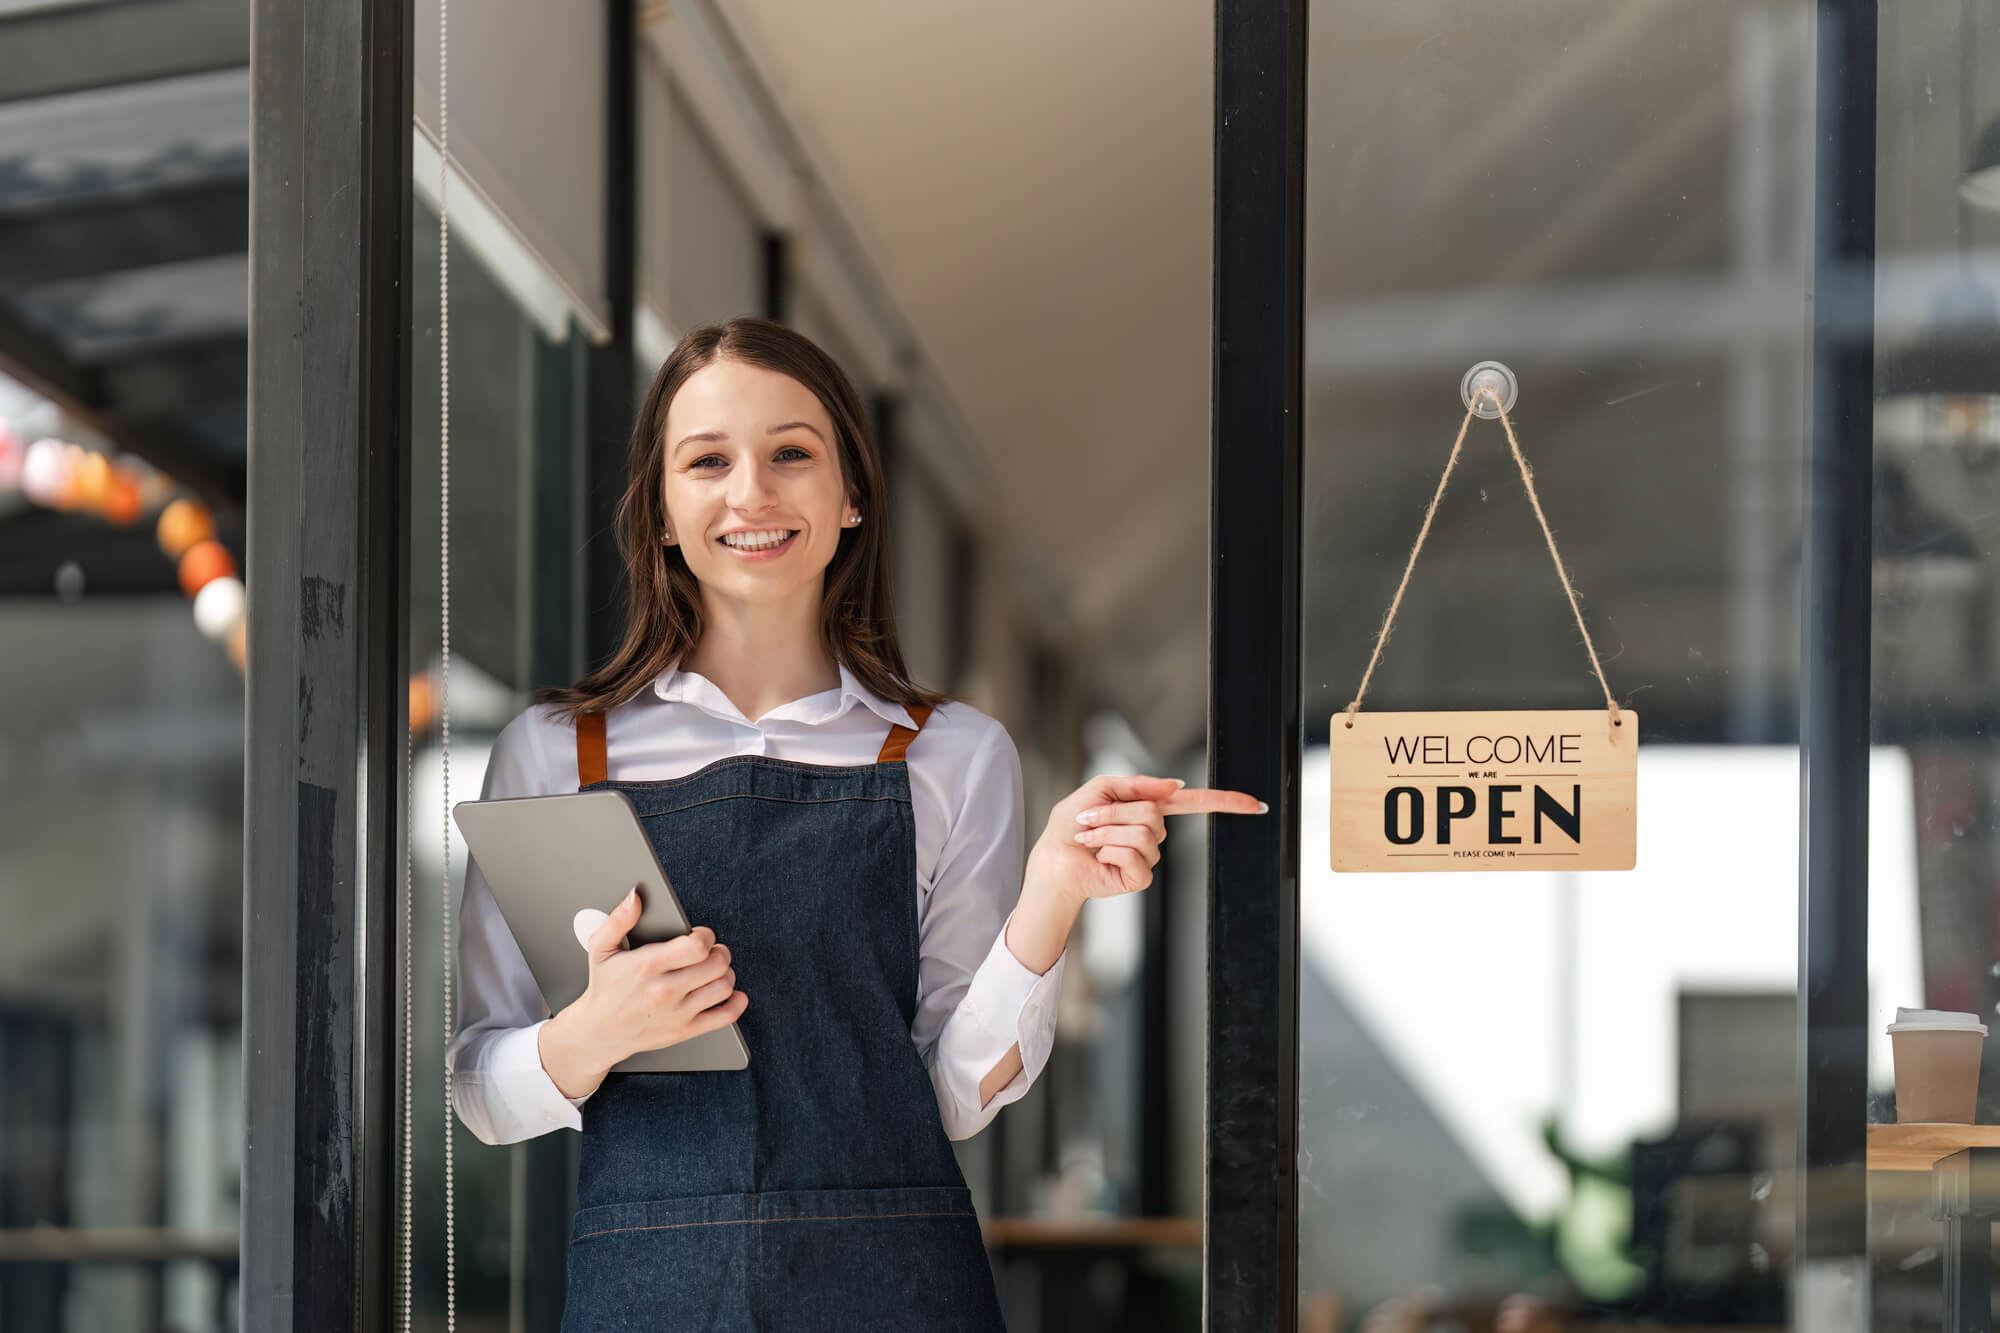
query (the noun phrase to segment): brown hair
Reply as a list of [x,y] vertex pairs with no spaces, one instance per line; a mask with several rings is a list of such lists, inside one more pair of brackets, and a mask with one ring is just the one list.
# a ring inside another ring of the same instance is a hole
[[536,697],[567,718],[608,709],[635,696],[701,640],[702,630],[700,585],[679,551],[662,544],[666,415],[674,396],[692,374],[725,357],[783,373],[812,391],[829,414],[837,437],[836,454],[846,488],[869,521],[840,533],[838,547],[824,574],[820,640],[829,654],[879,697],[906,707],[932,706],[949,700],[910,681],[896,634],[892,606],[886,495],[878,450],[859,396],[839,366],[815,343],[792,329],[762,318],[743,317],[694,329],[681,339],[653,379],[630,440],[628,485],[618,508],[615,534],[628,576],[628,611],[624,640],[608,662],[572,686],[543,688]]

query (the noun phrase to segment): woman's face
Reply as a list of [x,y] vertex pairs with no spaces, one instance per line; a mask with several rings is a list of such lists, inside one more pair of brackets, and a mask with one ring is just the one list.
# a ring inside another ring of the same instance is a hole
[[824,407],[810,390],[784,373],[721,357],[688,378],[671,401],[666,415],[663,496],[670,545],[678,545],[708,598],[723,597],[747,604],[778,604],[821,595],[823,573],[834,556],[847,516],[853,512],[841,473],[834,428]]

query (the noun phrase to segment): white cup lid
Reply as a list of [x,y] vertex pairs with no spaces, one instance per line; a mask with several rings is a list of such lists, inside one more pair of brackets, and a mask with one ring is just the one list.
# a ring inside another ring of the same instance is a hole
[[1975,1013],[1899,1007],[1895,1021],[1886,1029],[1890,1033],[1924,1031],[1975,1031],[1984,1037],[1988,1030]]

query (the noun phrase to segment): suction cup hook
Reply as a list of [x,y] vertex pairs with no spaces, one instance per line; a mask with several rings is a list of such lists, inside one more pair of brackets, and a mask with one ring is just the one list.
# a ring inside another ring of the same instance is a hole
[[1461,397],[1467,408],[1482,419],[1496,419],[1503,410],[1511,412],[1517,399],[1518,383],[1513,372],[1503,363],[1489,360],[1478,363],[1467,371],[1461,382]]

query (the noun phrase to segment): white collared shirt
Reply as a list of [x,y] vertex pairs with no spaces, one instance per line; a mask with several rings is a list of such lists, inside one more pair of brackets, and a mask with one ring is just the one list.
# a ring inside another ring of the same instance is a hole
[[[931,1076],[944,1128],[952,1139],[969,1138],[1027,1090],[1050,1056],[1064,957],[1039,977],[1018,961],[1004,943],[1005,926],[1023,885],[1023,785],[1015,746],[999,722],[964,703],[950,702],[936,708],[907,751],[913,810],[919,934],[918,1003],[911,1036]],[[841,666],[841,687],[788,702],[753,723],[706,677],[670,668],[646,691],[607,714],[609,776],[614,780],[658,780],[684,776],[726,756],[755,755],[836,767],[874,763],[891,725],[913,725],[907,709],[880,699]],[[446,1055],[454,1071],[453,1102],[460,1119],[483,1142],[503,1145],[564,1127],[580,1130],[583,1100],[564,1097],[541,1065],[537,1040],[549,1010],[475,863],[470,863],[459,917],[460,1023]],[[495,740],[481,794],[487,799],[576,791],[575,729],[537,704],[514,718]],[[982,1108],[978,1083],[1017,1042],[1024,1068]]]

